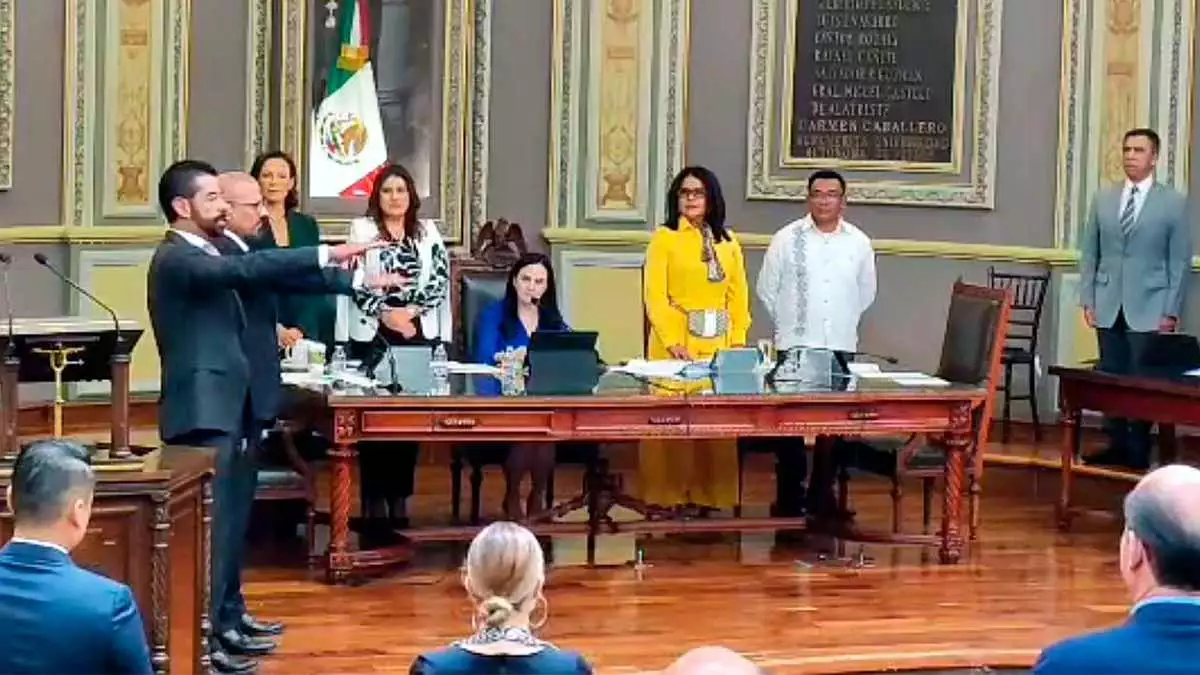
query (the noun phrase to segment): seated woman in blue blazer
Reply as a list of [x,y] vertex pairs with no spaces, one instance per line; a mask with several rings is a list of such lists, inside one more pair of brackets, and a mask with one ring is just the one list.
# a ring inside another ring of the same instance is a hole
[[[470,544],[463,569],[463,584],[476,610],[472,618],[472,635],[445,648],[420,655],[410,667],[410,675],[498,675],[502,673],[528,675],[590,675],[593,671],[589,663],[578,653],[559,649],[538,637],[536,632],[548,618],[548,605],[543,590],[545,582],[545,561],[542,546],[531,531],[512,522],[498,521],[484,528]],[[538,620],[532,619],[535,613],[541,614]]]
[[[537,331],[559,331],[568,329],[558,308],[554,275],[549,257],[539,253],[523,255],[513,266],[508,276],[504,298],[486,307],[478,316],[473,360],[478,363],[495,364],[507,348],[524,349],[529,345],[531,335]],[[544,501],[547,484],[555,462],[555,446],[551,444],[516,444],[510,450],[504,467],[507,484],[504,511],[509,518],[518,519],[522,518],[520,486],[525,473],[531,473],[532,487],[526,502],[526,514],[533,515]]]

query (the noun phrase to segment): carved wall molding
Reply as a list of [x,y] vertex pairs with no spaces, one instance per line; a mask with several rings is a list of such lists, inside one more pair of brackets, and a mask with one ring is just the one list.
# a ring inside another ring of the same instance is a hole
[[[441,139],[438,194],[440,209],[433,217],[439,224],[448,243],[466,243],[472,224],[484,222],[486,210],[490,85],[491,14],[493,0],[441,0],[444,8],[441,97]],[[310,102],[307,94],[309,66],[305,48],[310,23],[309,0],[280,0],[281,12],[269,20],[279,26],[281,63],[277,75],[279,97],[271,107],[278,116],[277,136],[279,147],[293,156],[302,168],[306,165]],[[347,216],[326,216],[316,213],[323,226],[329,226],[330,233],[343,232],[351,218]]]
[[190,0],[67,0],[65,16],[64,101],[63,222],[69,228],[109,225],[161,224],[153,191],[159,172],[186,152],[186,133]]
[[[994,208],[997,130],[1003,0],[962,0],[967,14],[962,39],[968,40],[965,63],[959,65],[969,75],[960,86],[960,104],[966,109],[957,115],[957,135],[968,140],[960,144],[964,152],[961,171],[949,181],[947,175],[897,171],[862,173],[847,170],[849,200],[859,203],[989,209]],[[747,200],[801,201],[805,198],[807,173],[785,165],[782,146],[787,106],[785,81],[793,77],[784,66],[791,61],[778,47],[791,44],[794,26],[787,18],[794,17],[797,0],[753,0],[749,110],[747,136]]]
[[655,0],[651,1],[607,0],[595,2],[567,0],[555,3],[551,110],[550,169],[548,228],[588,227],[597,223],[620,223],[652,228],[659,218],[669,181],[683,165],[690,0]]
[[1064,0],[1064,28],[1062,50],[1055,241],[1058,246],[1070,248],[1077,246],[1077,232],[1098,187],[1122,179],[1120,138],[1127,129],[1145,125],[1156,129],[1162,140],[1157,179],[1186,192],[1189,184],[1189,160],[1192,129],[1193,44],[1196,7],[1193,0]]
[[13,163],[13,153],[15,118],[15,0],[0,0],[0,190],[11,190],[14,170]]
[[250,167],[255,157],[269,150],[271,115],[270,86],[271,82],[272,18],[272,0],[249,0],[249,21],[247,27],[247,65],[245,167]]

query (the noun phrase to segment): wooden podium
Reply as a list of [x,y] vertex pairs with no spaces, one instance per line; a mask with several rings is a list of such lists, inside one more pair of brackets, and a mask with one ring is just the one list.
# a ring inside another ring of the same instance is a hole
[[93,446],[93,466],[98,470],[136,468],[136,458],[130,448],[129,407],[130,391],[129,374],[131,353],[144,331],[133,321],[123,321],[119,331],[112,320],[77,317],[14,320],[11,340],[4,327],[0,325],[0,354],[4,355],[0,375],[0,469],[13,461],[20,448],[18,423],[20,383],[55,383],[55,436],[62,436],[63,385],[69,382],[109,381],[111,385],[111,441]]

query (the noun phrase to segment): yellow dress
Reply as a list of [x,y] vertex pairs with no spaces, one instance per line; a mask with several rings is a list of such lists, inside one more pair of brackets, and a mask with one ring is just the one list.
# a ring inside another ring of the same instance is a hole
[[[737,239],[716,243],[714,247],[724,273],[723,281],[710,283],[706,264],[702,260],[703,238],[701,231],[682,217],[677,230],[659,227],[652,237],[646,252],[644,278],[644,303],[651,328],[646,349],[648,359],[669,359],[668,347],[683,345],[693,359],[708,360],[721,348],[745,345],[751,321],[748,291],[743,254]],[[729,510],[738,502],[738,456],[736,440],[711,440],[689,441],[649,439],[639,445],[640,497],[647,502],[667,506],[691,504]],[[696,337],[689,333],[685,311],[726,310],[729,315],[729,327],[724,336],[713,338]]]

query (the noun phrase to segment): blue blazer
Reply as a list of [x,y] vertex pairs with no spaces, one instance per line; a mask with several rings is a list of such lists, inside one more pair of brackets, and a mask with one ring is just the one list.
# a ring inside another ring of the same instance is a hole
[[[495,355],[504,351],[509,347],[516,349],[528,347],[530,338],[523,325],[518,321],[516,334],[507,339],[502,332],[504,313],[504,300],[499,300],[489,305],[480,312],[476,320],[475,332],[476,336],[472,358],[475,363],[486,364],[493,364],[497,362]],[[571,329],[564,322],[557,326],[539,326],[539,330],[563,331]]]
[[1196,665],[1197,646],[1200,642],[1200,604],[1168,601],[1151,601],[1140,607],[1120,626],[1108,630],[1071,638],[1046,648],[1039,657],[1033,673],[1041,675],[1191,675],[1200,671]]
[[152,670],[146,635],[138,608],[129,587],[78,567],[69,556],[48,546],[21,542],[11,542],[0,550],[0,673],[15,675],[54,673],[72,673],[82,675],[151,674]]
[[487,656],[476,654],[456,646],[447,648],[419,656],[410,667],[410,675],[589,675],[593,672],[589,663],[578,653],[550,648],[527,656]]

